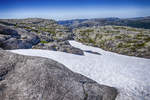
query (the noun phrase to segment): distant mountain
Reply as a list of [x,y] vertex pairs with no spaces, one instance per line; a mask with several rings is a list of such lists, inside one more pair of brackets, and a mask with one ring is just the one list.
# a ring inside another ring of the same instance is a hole
[[71,28],[76,28],[85,27],[100,26],[111,25],[126,26],[134,27],[139,28],[150,29],[150,16],[146,17],[144,17],[130,18],[122,19],[113,17],[111,18],[100,18],[86,19],[82,19],[68,20],[58,21],[58,24],[64,25]]

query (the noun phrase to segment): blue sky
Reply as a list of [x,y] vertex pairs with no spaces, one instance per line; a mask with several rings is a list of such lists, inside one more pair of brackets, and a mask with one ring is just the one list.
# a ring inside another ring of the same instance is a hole
[[95,18],[114,17],[126,18],[129,17],[135,17],[150,16],[150,0],[1,0],[0,3],[1,3],[0,10],[0,18],[21,18],[36,17],[52,19],[61,20],[67,19],[86,18]]

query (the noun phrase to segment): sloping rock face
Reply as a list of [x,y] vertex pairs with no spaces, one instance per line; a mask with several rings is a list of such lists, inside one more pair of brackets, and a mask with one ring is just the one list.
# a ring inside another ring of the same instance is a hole
[[14,54],[6,51],[0,50],[0,100],[115,100],[117,93],[116,89],[106,86],[97,84],[97,83],[90,79],[86,78],[86,77],[71,71],[61,64],[57,62],[50,59],[43,58],[37,57],[21,56],[23,55]]

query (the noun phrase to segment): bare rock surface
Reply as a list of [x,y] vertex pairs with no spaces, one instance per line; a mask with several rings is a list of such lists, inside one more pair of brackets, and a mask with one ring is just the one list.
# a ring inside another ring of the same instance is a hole
[[0,19],[0,47],[6,50],[15,49],[30,49],[28,48],[41,49],[52,50],[70,53],[80,55],[84,55],[83,51],[77,48],[73,47],[68,43],[66,42],[69,40],[73,40],[74,36],[74,34],[72,33],[65,27],[57,24],[54,20],[42,19],[35,18],[31,19],[30,18],[28,19],[12,19],[8,20],[6,19],[4,20]]
[[33,32],[30,32],[30,33],[23,29],[18,28],[18,29],[11,28],[6,26],[0,25],[0,47],[7,50],[10,49],[25,49],[32,48],[32,46],[38,44],[40,41],[39,37]]
[[117,93],[116,89],[108,86],[100,85],[94,81],[82,75],[75,73],[71,71],[63,65],[53,60],[39,57],[24,56],[16,54],[11,53],[3,50],[0,50],[0,100],[115,100]]

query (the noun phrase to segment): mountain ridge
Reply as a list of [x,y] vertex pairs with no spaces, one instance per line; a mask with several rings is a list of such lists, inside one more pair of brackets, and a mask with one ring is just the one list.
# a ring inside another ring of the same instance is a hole
[[112,25],[127,26],[138,28],[141,28],[150,29],[150,16],[146,16],[148,17],[143,17],[127,18],[119,18],[115,17],[105,18],[98,18],[84,19],[80,19],[66,20],[58,21],[57,20],[58,24],[64,25],[71,28],[87,27],[97,26]]

